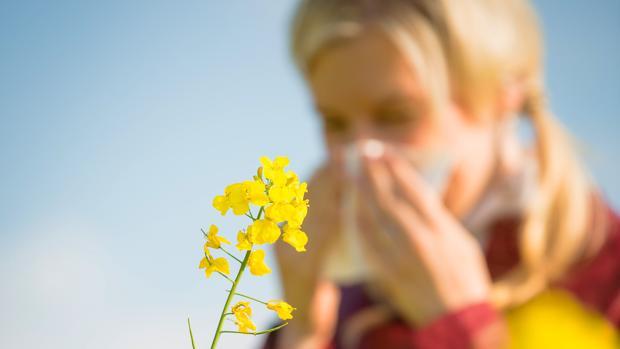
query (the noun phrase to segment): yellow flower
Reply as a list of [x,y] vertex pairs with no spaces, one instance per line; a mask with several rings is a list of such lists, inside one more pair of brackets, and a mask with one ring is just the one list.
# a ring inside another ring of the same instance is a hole
[[272,202],[277,203],[288,203],[294,198],[296,193],[294,188],[290,186],[286,186],[274,184],[270,187],[269,192],[269,198]]
[[260,180],[254,180],[252,181],[246,181],[243,183],[245,187],[247,194],[248,201],[253,204],[259,206],[263,206],[269,203],[269,198],[266,193],[266,188],[264,183]]
[[278,202],[266,207],[265,210],[265,216],[269,219],[277,223],[283,222],[294,215],[294,211],[295,209],[293,205],[289,203],[284,203]]
[[249,302],[245,301],[240,301],[232,306],[231,310],[235,317],[235,322],[238,327],[240,332],[246,333],[249,331],[255,331],[257,326],[251,321],[252,310],[249,304]]
[[263,174],[265,178],[270,180],[276,184],[284,184],[287,178],[284,172],[284,168],[289,165],[289,159],[284,156],[277,156],[273,161],[266,156],[262,156],[260,159],[263,169]]
[[299,202],[303,201],[304,195],[307,190],[307,182],[300,183],[297,176],[294,172],[290,171],[283,174],[282,180],[276,180],[270,187],[268,192],[270,200],[274,203],[289,203],[295,200]]
[[283,241],[289,244],[294,247],[297,252],[302,252],[306,251],[305,246],[308,242],[308,238],[306,234],[302,230],[297,227],[292,227],[287,224],[283,228],[284,233],[283,234]]
[[286,181],[286,185],[295,185],[299,183],[299,181],[298,177],[296,173],[292,171],[288,171],[285,173]]
[[260,157],[260,161],[263,167],[263,173],[266,178],[270,179],[270,178],[274,172],[278,172],[283,171],[284,168],[288,166],[290,162],[287,156],[276,156],[273,161],[266,156]]
[[228,261],[222,257],[217,258],[213,258],[208,250],[209,249],[205,249],[205,257],[200,261],[199,268],[201,269],[205,269],[206,278],[210,277],[213,272],[218,271],[224,274],[228,274],[230,273]]
[[248,237],[248,234],[247,234],[240,230],[237,234],[237,240],[238,242],[236,246],[240,251],[245,250],[249,250],[252,248],[252,244]]
[[276,242],[279,237],[281,233],[280,229],[276,223],[268,219],[261,219],[253,222],[247,229],[248,237],[251,243],[257,244],[261,244],[268,243],[272,244]]
[[228,210],[230,207],[230,205],[225,195],[219,195],[214,198],[212,203],[213,207],[217,209],[221,214],[221,215],[225,215]]
[[249,208],[249,202],[247,197],[246,186],[242,183],[235,183],[230,185],[225,188],[225,192],[227,200],[235,215],[242,215],[248,212]]
[[232,243],[225,238],[221,236],[217,235],[218,231],[218,227],[212,224],[209,229],[207,236],[206,234],[207,241],[205,244],[205,249],[208,247],[217,249],[220,248],[222,243],[226,244],[230,244]]
[[620,337],[613,324],[604,316],[583,303],[571,293],[563,289],[554,287],[542,292],[527,302],[504,312],[510,340],[510,344],[504,348],[517,349],[530,349],[555,348],[570,349],[589,348],[606,349],[619,348]]
[[307,208],[308,202],[309,201],[305,200],[300,202],[294,201],[291,203],[276,203],[265,208],[266,217],[273,221],[278,223],[286,221],[290,226],[300,227],[307,214]]
[[271,310],[276,311],[277,314],[280,319],[285,320],[292,319],[293,317],[291,313],[296,309],[289,304],[281,300],[272,300],[268,302],[267,303],[267,308]]
[[212,205],[224,216],[229,209],[232,209],[235,215],[242,215],[248,212],[250,203],[259,206],[263,206],[269,203],[270,201],[266,191],[266,185],[259,178],[229,185],[225,189],[224,195],[217,195],[213,200]]
[[260,276],[271,273],[271,269],[265,264],[264,260],[265,256],[265,252],[262,250],[256,250],[251,252],[249,257],[248,264],[250,271],[253,275]]
[[303,202],[304,200],[304,196],[307,191],[307,183],[305,182],[303,182],[297,186],[295,190],[295,199],[299,202]]
[[308,209],[308,199],[300,202],[295,202],[293,203],[295,210],[292,216],[287,218],[288,225],[296,227],[300,227],[304,220],[307,215]]

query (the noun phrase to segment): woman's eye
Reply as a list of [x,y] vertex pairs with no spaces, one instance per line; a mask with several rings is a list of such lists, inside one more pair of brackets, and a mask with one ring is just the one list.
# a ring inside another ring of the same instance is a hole
[[417,119],[415,114],[409,112],[401,111],[386,111],[378,114],[374,119],[375,124],[378,126],[408,126],[414,123]]
[[343,132],[347,130],[347,122],[340,118],[325,116],[327,117],[323,117],[323,125],[325,130],[329,132]]

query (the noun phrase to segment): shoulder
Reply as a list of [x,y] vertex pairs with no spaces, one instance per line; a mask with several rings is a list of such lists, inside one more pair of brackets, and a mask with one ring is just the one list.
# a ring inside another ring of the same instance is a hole
[[600,217],[593,226],[591,238],[584,257],[558,284],[570,291],[585,304],[599,311],[617,326],[620,326],[620,215],[609,205],[601,201],[596,210]]
[[[574,295],[580,302],[602,314],[616,325],[620,327],[620,214],[600,195],[593,195],[592,222],[581,258],[569,269],[561,280],[556,282],[551,286],[565,289]],[[497,220],[490,228],[492,232],[490,239],[486,247],[485,252],[488,268],[493,279],[499,278],[518,264],[520,255],[518,243],[518,235],[523,221],[518,215]]]

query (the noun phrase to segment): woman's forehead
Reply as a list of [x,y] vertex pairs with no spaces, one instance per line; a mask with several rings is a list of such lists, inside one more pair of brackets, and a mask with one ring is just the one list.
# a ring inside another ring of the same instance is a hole
[[317,106],[328,109],[347,109],[354,105],[361,108],[369,108],[392,101],[397,101],[407,98],[420,98],[423,92],[412,65],[400,51],[383,35],[373,32],[366,33],[332,46],[323,50],[316,59],[309,77],[309,81]]

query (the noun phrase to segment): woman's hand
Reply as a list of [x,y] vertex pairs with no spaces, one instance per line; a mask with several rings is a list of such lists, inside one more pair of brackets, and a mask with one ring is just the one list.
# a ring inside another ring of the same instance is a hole
[[389,147],[381,154],[363,155],[364,173],[360,184],[361,192],[358,215],[362,238],[371,268],[379,272],[374,273],[376,286],[382,291],[395,310],[413,325],[421,326],[446,313],[470,304],[487,300],[490,287],[490,279],[483,255],[478,243],[445,208],[439,197],[423,180],[408,161]]
[[327,248],[339,232],[340,202],[340,187],[335,170],[330,167],[322,167],[314,173],[308,184],[309,211],[302,227],[309,237],[306,252],[301,253],[297,252],[288,245],[281,243],[275,244],[275,250],[280,272],[281,279],[286,300],[297,308],[289,325],[280,330],[277,348],[296,349],[314,349],[326,347],[331,339],[336,320],[339,301],[339,292],[337,287],[329,281],[320,279],[322,263],[325,259]]

